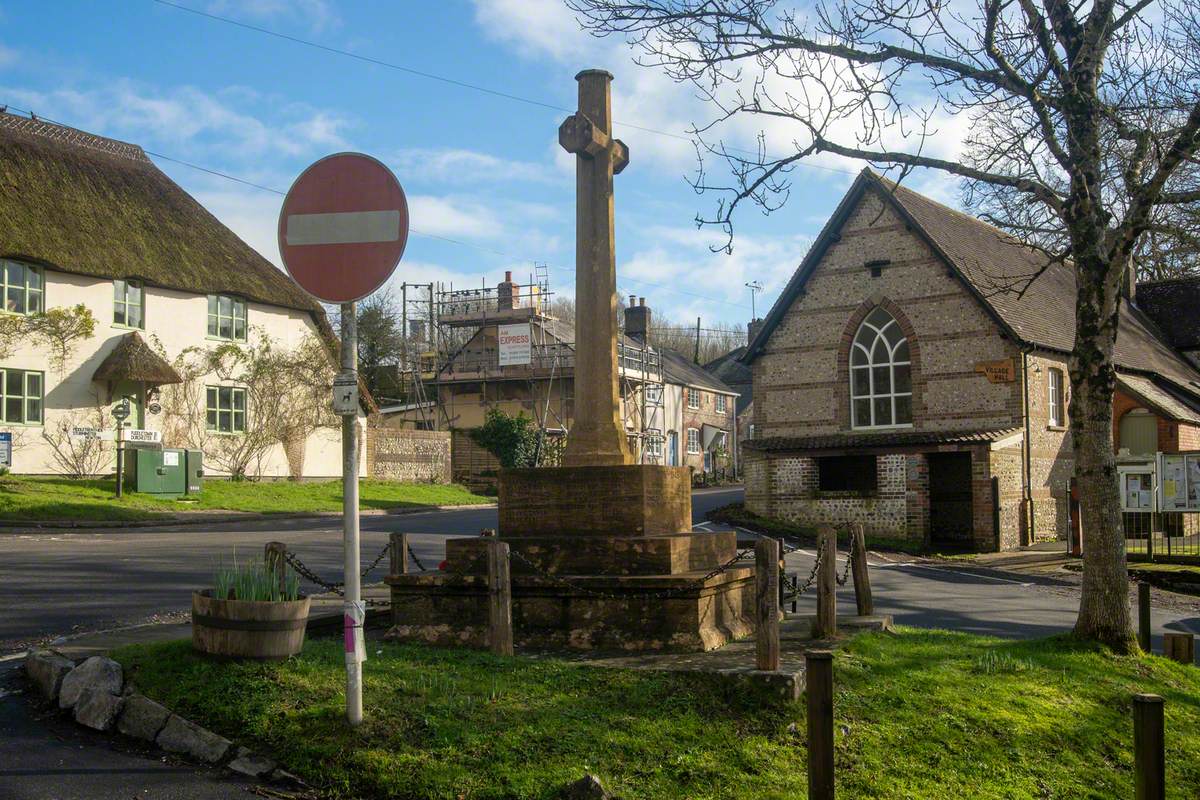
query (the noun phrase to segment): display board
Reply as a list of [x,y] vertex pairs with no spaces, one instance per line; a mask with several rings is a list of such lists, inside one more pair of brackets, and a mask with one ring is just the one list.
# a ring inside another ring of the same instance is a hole
[[1190,453],[1160,454],[1158,467],[1160,492],[1160,508],[1164,511],[1179,511],[1200,512],[1200,452],[1188,452]]
[[525,365],[531,363],[531,326],[527,323],[498,326],[498,366],[508,366]]

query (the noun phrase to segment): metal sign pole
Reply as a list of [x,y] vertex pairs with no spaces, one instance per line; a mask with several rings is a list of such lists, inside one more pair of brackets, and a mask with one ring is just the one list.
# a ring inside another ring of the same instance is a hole
[[[358,490],[359,452],[357,430],[357,413],[343,411],[342,418],[344,551],[344,636],[347,677],[346,687],[347,719],[352,727],[362,723],[362,662],[364,653],[363,630],[365,611],[360,595],[359,557],[359,501]],[[357,377],[357,337],[356,302],[341,304],[341,376]]]

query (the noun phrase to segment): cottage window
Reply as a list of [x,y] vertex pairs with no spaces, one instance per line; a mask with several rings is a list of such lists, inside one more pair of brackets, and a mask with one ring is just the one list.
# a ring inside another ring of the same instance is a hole
[[715,401],[715,409],[717,413],[726,413],[727,409],[727,396],[718,394]]
[[686,441],[687,451],[690,454],[696,454],[701,452],[700,441],[700,431],[696,428],[688,428]]
[[208,319],[207,332],[210,337],[230,340],[247,341],[247,313],[246,300],[225,295],[208,295]]
[[41,312],[44,307],[44,274],[42,268],[15,261],[3,260],[0,263],[0,299],[3,303],[3,310],[10,313],[26,315]]
[[221,386],[206,386],[206,426],[208,431],[220,433],[245,433],[246,392],[244,388]]
[[114,324],[140,329],[145,327],[143,286],[140,281],[124,280],[114,280]]
[[0,369],[0,421],[12,424],[42,424],[43,418],[44,373],[40,372],[12,369]]
[[653,459],[661,460],[663,453],[663,437],[659,434],[652,434],[646,438],[647,448],[647,456]]
[[852,415],[852,426],[856,428],[889,427],[912,424],[912,408],[911,369],[909,345],[894,317],[878,306],[866,317],[855,336],[850,355],[850,380]]
[[1049,425],[1053,427],[1061,427],[1065,425],[1063,386],[1063,370],[1051,367],[1048,371],[1048,413]]
[[692,410],[700,409],[700,394],[699,390],[692,388],[687,388],[687,407]]
[[877,491],[877,459],[871,455],[823,457],[816,459],[818,471],[818,486],[821,491],[849,491],[866,493]]

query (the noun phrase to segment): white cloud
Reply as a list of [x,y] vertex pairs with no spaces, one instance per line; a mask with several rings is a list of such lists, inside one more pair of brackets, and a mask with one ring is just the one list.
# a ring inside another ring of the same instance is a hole
[[18,52],[14,49],[1,44],[0,45],[0,68],[16,63],[18,56]]
[[547,55],[557,61],[579,58],[595,48],[593,38],[583,31],[570,10],[559,0],[475,0],[475,20],[480,29],[491,38],[515,47],[522,56],[529,57]]
[[410,195],[408,199],[411,225],[416,230],[438,236],[483,239],[493,238],[499,235],[502,229],[501,224],[492,210],[470,200],[426,195]]
[[225,16],[240,16],[263,20],[278,20],[299,22],[312,30],[317,31],[340,25],[340,18],[326,0],[235,0],[214,0],[208,3],[205,10],[209,13]]
[[557,182],[561,178],[555,174],[553,165],[507,159],[482,152],[458,148],[406,148],[398,151],[389,159],[402,181],[408,178],[446,183],[461,184],[522,181],[529,182]]

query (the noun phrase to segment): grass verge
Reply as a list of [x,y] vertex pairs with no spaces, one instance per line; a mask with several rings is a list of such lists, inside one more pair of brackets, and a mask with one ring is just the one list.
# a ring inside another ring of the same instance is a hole
[[[187,642],[128,647],[114,653],[140,689],[193,720],[282,760],[286,767],[335,797],[459,798],[550,798],[566,783],[591,770],[622,798],[795,798],[806,793],[804,706],[760,705],[708,676],[588,668],[545,659],[498,659],[485,653],[395,645],[373,646],[365,670],[365,724],[352,732],[343,724],[343,660],[339,642],[309,641],[300,657],[274,664],[212,662],[193,655]],[[1200,782],[1200,670],[1150,656],[1119,656],[1062,637],[1021,643],[949,632],[903,629],[897,634],[859,635],[838,652],[835,662],[838,794],[843,798],[1125,798],[1133,796],[1130,697],[1134,692],[1157,692],[1166,698],[1168,797],[1191,798]]]
[[[86,520],[109,521],[151,519],[173,513],[201,510],[208,511],[221,510],[264,513],[341,511],[341,481],[312,482],[207,480],[197,502],[186,502],[127,492],[119,501],[115,496],[115,482],[111,479],[72,480],[67,478],[7,476],[0,479],[0,520]],[[360,506],[365,509],[397,509],[428,506],[491,503],[493,499],[474,494],[459,485],[411,483],[367,479],[360,482]]]

